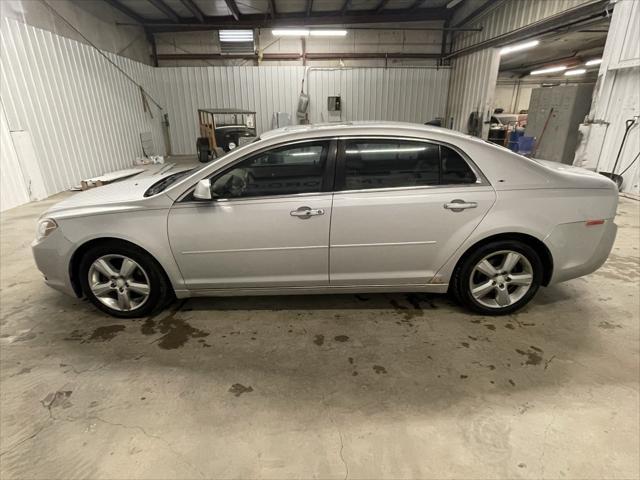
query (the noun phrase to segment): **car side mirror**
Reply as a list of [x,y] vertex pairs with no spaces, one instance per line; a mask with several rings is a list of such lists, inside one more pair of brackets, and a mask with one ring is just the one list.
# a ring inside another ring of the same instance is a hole
[[208,201],[213,200],[215,195],[212,194],[211,183],[210,179],[201,179],[197,184],[193,193],[193,197],[198,200]]

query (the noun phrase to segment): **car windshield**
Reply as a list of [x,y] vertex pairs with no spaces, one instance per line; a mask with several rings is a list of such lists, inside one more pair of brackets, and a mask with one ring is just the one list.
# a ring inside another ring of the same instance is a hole
[[190,169],[178,172],[177,172],[162,179],[155,183],[145,192],[144,196],[147,197],[155,195],[162,192],[167,188],[174,183],[187,175],[203,167],[199,167],[196,169]]

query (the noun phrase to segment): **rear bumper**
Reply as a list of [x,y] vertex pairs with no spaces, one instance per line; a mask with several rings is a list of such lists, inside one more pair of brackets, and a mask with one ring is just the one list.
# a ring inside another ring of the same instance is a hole
[[37,267],[44,277],[45,283],[51,287],[68,295],[76,297],[76,294],[71,283],[69,268],[69,262],[73,246],[71,242],[65,238],[59,228],[49,236],[39,241],[34,241],[31,245],[34,258]]
[[613,246],[617,231],[617,227],[612,218],[599,225],[587,226],[585,221],[559,225],[555,227],[545,240],[545,244],[549,247],[554,261],[553,274],[549,284],[557,283],[589,274],[600,268],[607,258]]

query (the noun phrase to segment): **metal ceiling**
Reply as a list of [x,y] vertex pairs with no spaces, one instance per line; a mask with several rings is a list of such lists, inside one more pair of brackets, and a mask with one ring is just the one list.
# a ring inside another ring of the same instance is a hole
[[200,30],[218,28],[254,28],[278,26],[368,24],[425,21],[433,20],[447,21],[464,2],[459,3],[453,8],[447,8],[448,0],[102,0],[108,5],[128,18],[128,20],[141,25],[151,32]]

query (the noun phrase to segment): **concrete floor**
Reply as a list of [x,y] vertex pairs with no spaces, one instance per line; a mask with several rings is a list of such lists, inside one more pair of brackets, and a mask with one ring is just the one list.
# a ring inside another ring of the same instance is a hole
[[99,313],[87,302],[68,298],[44,286],[29,251],[36,217],[57,198],[7,211],[1,219],[0,446],[0,477],[7,478],[598,478],[639,478],[639,203],[622,198],[618,216],[619,237],[607,265],[593,275],[541,290],[534,302],[522,312],[502,319],[468,314],[441,295],[377,295],[210,299],[185,301],[158,317],[137,321],[119,321]]

